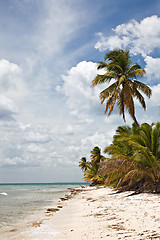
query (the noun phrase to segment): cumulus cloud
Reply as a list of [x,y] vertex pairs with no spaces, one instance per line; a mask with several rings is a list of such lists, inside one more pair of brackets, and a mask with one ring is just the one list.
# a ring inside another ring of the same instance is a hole
[[155,107],[160,106],[160,96],[159,98],[160,94],[160,83],[152,87],[152,95],[150,99],[148,100],[147,101],[148,105],[152,108]]
[[95,146],[98,146],[105,147],[107,143],[107,139],[105,134],[104,133],[96,132],[91,136],[87,136],[86,138],[82,138],[81,143],[82,143],[82,147],[87,146],[89,149],[89,147],[92,148]]
[[27,88],[24,82],[24,80],[22,76],[22,69],[16,64],[12,63],[7,60],[1,58],[0,63],[0,120],[15,120],[15,115],[19,113],[19,103],[27,96],[28,92]]
[[102,33],[98,33],[100,40],[96,43],[95,48],[101,50],[99,51],[112,50],[116,48],[129,48],[133,54],[142,54],[144,57],[149,54],[153,52],[156,48],[160,49],[160,19],[158,16],[154,15],[150,17],[148,17],[143,19],[139,22],[135,20],[131,20],[130,22],[123,24],[117,26],[116,28],[112,29],[114,33],[114,34],[108,37],[105,37]]
[[154,58],[150,56],[147,56],[144,60],[146,62],[146,66],[145,69],[147,74],[148,80],[152,81],[159,80],[160,78],[160,73],[159,69],[160,63],[160,58]]
[[1,59],[0,62],[0,93],[11,98],[15,98],[16,99],[23,96],[24,98],[24,96],[27,91],[24,81],[22,78],[22,69],[16,64],[12,63],[7,60],[3,59]]
[[63,93],[67,98],[67,104],[73,116],[74,115],[78,115],[82,122],[83,121],[85,120],[89,122],[92,121],[89,117],[88,113],[92,112],[99,111],[100,104],[99,97],[99,93],[101,88],[98,86],[95,88],[90,88],[92,81],[98,73],[97,67],[97,63],[83,61],[79,63],[78,62],[77,66],[71,68],[67,73],[67,75],[63,75],[62,78],[64,82],[63,87],[57,86],[57,91]]

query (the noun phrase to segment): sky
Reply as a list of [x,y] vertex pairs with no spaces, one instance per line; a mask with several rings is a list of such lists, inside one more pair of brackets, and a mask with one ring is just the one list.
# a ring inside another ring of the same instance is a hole
[[91,88],[91,82],[98,73],[97,62],[103,61],[105,53],[117,48],[129,49],[132,61],[141,65],[147,71],[143,81],[152,88],[152,95],[150,99],[145,98],[147,107],[145,112],[137,102],[135,102],[136,114],[139,123],[146,122],[150,123],[160,121],[159,107],[160,103],[160,15],[160,0],[76,0],[0,0],[0,119],[0,183],[21,183],[82,182],[83,175],[78,165],[79,159],[85,156],[89,160],[90,152],[93,147],[98,146],[102,149],[111,143],[116,129],[119,125],[132,125],[132,120],[126,112],[126,124],[115,109],[109,117],[104,114],[105,105],[100,105],[99,92],[107,86],[101,85]]

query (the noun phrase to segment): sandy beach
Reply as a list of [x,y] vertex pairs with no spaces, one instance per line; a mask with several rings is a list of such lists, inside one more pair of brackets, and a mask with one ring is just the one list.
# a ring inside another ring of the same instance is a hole
[[60,240],[98,240],[102,239],[106,240],[131,239],[143,240],[150,239],[160,239],[160,195],[148,194],[146,193],[130,196],[131,192],[127,192],[115,194],[115,191],[109,188],[97,188],[87,187],[82,189],[70,199],[63,201],[63,199],[59,201],[58,205],[56,206],[59,211],[53,212],[52,211],[35,216],[34,220],[28,220],[26,224],[16,226],[3,234],[1,239],[6,240],[10,239],[15,240],[24,240],[28,239],[33,240],[49,240],[53,239]]

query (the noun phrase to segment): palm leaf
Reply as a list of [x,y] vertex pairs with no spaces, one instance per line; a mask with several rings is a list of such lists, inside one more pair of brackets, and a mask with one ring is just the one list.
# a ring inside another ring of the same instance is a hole
[[146,96],[150,98],[150,97],[152,93],[152,91],[150,87],[149,87],[145,84],[139,81],[135,80],[133,82],[136,88],[143,92]]
[[107,71],[107,66],[108,64],[107,63],[103,61],[104,62],[99,62],[97,67],[98,71],[100,69],[104,69],[104,67]]
[[126,74],[130,77],[132,73],[136,70],[141,68],[139,64],[135,63],[133,64],[132,64],[129,66],[127,71]]
[[114,72],[108,72],[103,75],[97,75],[93,81],[92,82],[91,88],[92,87],[96,86],[95,85],[104,83],[108,82],[108,83],[114,78],[116,78],[116,76]]
[[107,88],[100,93],[100,96],[101,104],[106,100],[104,99],[108,98],[113,92],[115,88],[116,90],[117,84],[117,82],[116,82],[112,84]]
[[146,74],[145,70],[141,68],[137,68],[139,69],[135,69],[134,71],[130,72],[130,77],[136,77],[134,78],[141,77],[145,74]]

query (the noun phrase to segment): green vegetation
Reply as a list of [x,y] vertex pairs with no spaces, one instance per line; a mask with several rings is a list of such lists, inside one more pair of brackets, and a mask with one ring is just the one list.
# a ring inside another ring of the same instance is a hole
[[110,115],[116,102],[119,109],[119,113],[122,114],[125,122],[125,117],[124,110],[127,109],[134,122],[131,127],[127,126],[118,126],[111,145],[106,147],[104,151],[109,157],[102,156],[100,148],[96,146],[91,152],[90,161],[87,161],[85,157],[80,160],[79,165],[84,173],[84,180],[90,182],[94,185],[97,184],[102,184],[106,186],[113,186],[118,192],[132,190],[138,193],[141,192],[160,192],[160,122],[153,124],[144,123],[139,125],[135,115],[134,103],[133,98],[136,97],[139,101],[144,109],[146,108],[145,101],[139,90],[149,98],[151,95],[151,89],[143,83],[136,80],[137,76],[141,77],[145,74],[145,70],[141,68],[138,64],[133,64],[130,59],[129,52],[119,49],[106,54],[105,60],[109,62],[100,62],[98,65],[98,69],[104,69],[108,72],[102,75],[97,75],[95,79],[92,82],[92,86],[114,80],[112,84],[100,93],[101,104],[106,100],[107,100],[105,112],[109,110],[108,115]]
[[105,148],[104,152],[110,154],[111,158],[106,161],[106,167],[105,172],[107,175],[105,182],[107,184],[114,183],[117,189],[123,190],[127,190],[146,191],[156,192],[160,191],[160,122],[154,124],[156,125],[144,123],[137,129],[133,123],[132,128],[126,127],[118,127],[118,128],[114,136],[113,141],[111,145]]
[[[113,141],[112,144],[104,149],[104,152],[109,154],[110,156],[108,159],[100,154],[100,147],[95,147],[91,152],[91,161],[86,163],[86,158],[81,158],[79,166],[83,169],[84,175],[84,180],[87,181],[92,182],[93,185],[98,184],[103,184],[107,186],[113,186],[119,191],[133,190],[137,192],[142,192],[146,191],[153,192],[160,192],[160,121],[155,124],[151,124],[143,123],[138,129],[134,123],[131,128],[128,126],[120,126],[117,128],[116,133],[113,137]],[[86,164],[85,167],[82,163],[84,159]]]
[[84,180],[88,182],[92,182],[92,185],[100,184],[104,182],[103,175],[104,174],[99,174],[99,171],[100,163],[104,161],[105,159],[105,157],[101,155],[101,151],[99,147],[98,148],[97,146],[92,149],[90,157],[91,160],[87,162],[85,157],[81,158],[80,162],[79,163],[79,167],[81,167],[81,168],[84,173]]
[[[132,63],[130,58],[129,51],[120,49],[114,50],[106,54],[105,59],[104,57],[105,62],[98,62],[98,69],[104,69],[106,72],[102,75],[97,75],[92,82],[92,87],[98,84],[106,83],[110,83],[111,80],[114,80],[114,83],[113,83],[100,93],[100,99],[102,104],[106,99],[107,101],[105,110],[105,114],[108,110],[108,117],[113,110],[115,104],[116,102],[119,109],[120,116],[122,113],[125,122],[125,115],[124,110],[127,110],[137,126],[139,125],[135,116],[134,98],[138,99],[143,108],[146,109],[146,106],[143,95],[140,92],[140,91],[148,97],[152,96],[151,95],[151,89],[145,84],[141,82],[136,80],[138,76],[141,77],[145,74],[145,70],[140,67],[137,63]],[[105,61],[109,61],[106,63]]]

